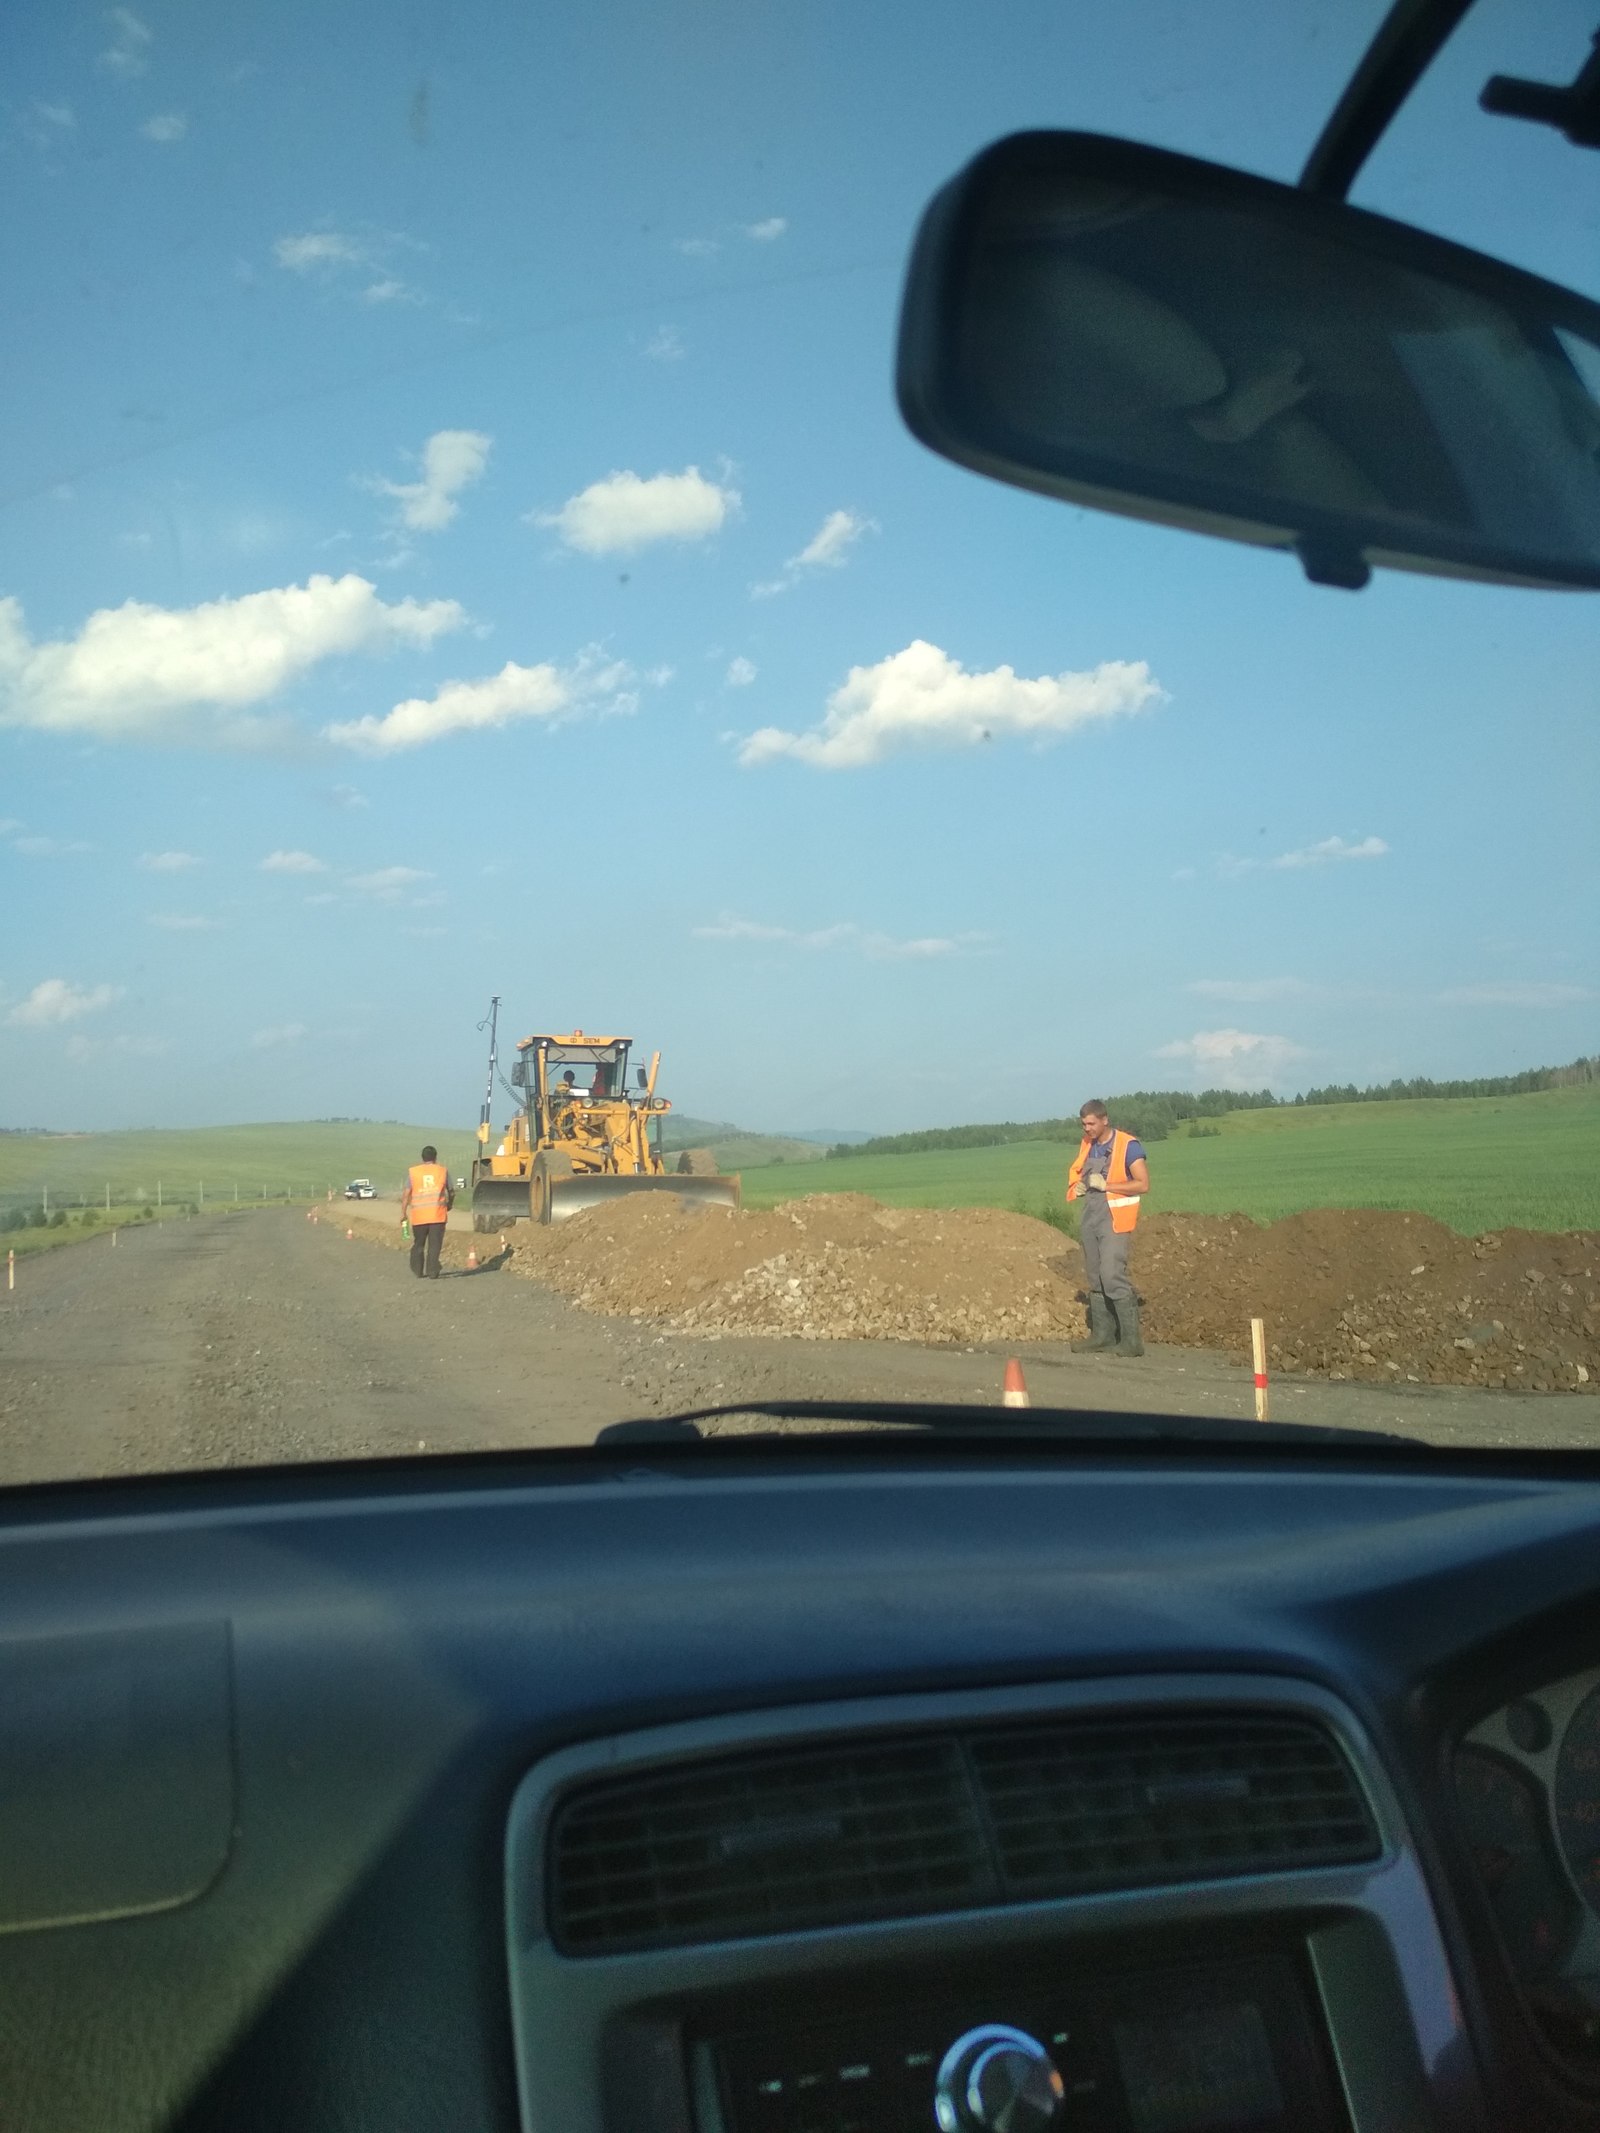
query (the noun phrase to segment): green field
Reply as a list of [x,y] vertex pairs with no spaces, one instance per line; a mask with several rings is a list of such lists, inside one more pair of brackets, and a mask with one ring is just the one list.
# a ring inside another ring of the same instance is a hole
[[[1315,1207],[1361,1207],[1423,1212],[1466,1235],[1510,1226],[1542,1230],[1600,1229],[1600,1087],[1588,1086],[1518,1096],[1279,1108],[1231,1113],[1216,1122],[1216,1135],[1191,1139],[1184,1130],[1151,1146],[1152,1208],[1203,1213],[1242,1213],[1262,1222]],[[991,1148],[828,1160],[822,1168],[792,1174],[782,1167],[746,1174],[745,1203],[763,1207],[816,1190],[858,1191],[895,1206],[1018,1206],[1030,1212],[1059,1207],[1071,1148],[1029,1141]]]
[[451,1170],[465,1175],[475,1147],[469,1131],[408,1125],[316,1122],[66,1136],[0,1135],[0,1208],[39,1204],[47,1191],[51,1206],[105,1205],[108,1192],[112,1207],[201,1200],[213,1204],[318,1196],[359,1176],[369,1176],[380,1191],[396,1191],[425,1141],[433,1143]]

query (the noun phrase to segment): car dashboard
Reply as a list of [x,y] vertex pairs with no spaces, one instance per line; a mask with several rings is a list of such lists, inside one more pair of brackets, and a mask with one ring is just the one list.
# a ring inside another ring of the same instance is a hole
[[381,2133],[434,2127],[605,2133],[872,2133],[1059,2126],[1098,2133],[1600,2126],[1596,1857],[1600,1852],[1600,1482],[1581,1459],[1486,1463],[1442,1454],[921,1442],[862,1435],[255,1473],[15,1492],[0,1507],[0,2088],[8,2126]]

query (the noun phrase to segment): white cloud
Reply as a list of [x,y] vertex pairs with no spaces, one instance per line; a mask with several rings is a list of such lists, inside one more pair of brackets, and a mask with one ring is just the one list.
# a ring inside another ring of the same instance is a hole
[[739,761],[748,768],[787,757],[828,771],[861,768],[908,749],[970,747],[1000,737],[1022,736],[1043,744],[1089,724],[1134,713],[1164,697],[1144,662],[1106,662],[1091,671],[1023,679],[1008,665],[973,674],[935,645],[920,640],[872,667],[856,667],[830,698],[821,726],[802,734],[769,727],[748,736],[740,746]]
[[307,1034],[307,1027],[303,1023],[292,1022],[258,1030],[249,1039],[252,1048],[264,1050],[294,1044],[302,1040]]
[[649,359],[665,362],[671,362],[683,359],[687,351],[678,329],[669,325],[662,325],[645,345],[644,353]]
[[1571,984],[1535,981],[1508,981],[1472,985],[1448,989],[1435,995],[1436,1004],[1445,1006],[1543,1008],[1579,1004],[1593,1001],[1598,996],[1593,989]]
[[366,796],[357,789],[347,785],[338,785],[332,788],[329,796],[335,805],[347,811],[365,810],[370,804]]
[[174,873],[188,870],[203,864],[202,859],[181,849],[141,854],[137,862],[138,866],[147,871],[162,873]]
[[661,540],[698,541],[716,533],[742,502],[736,489],[707,480],[692,464],[680,473],[661,473],[645,479],[632,471],[617,471],[573,496],[557,512],[535,515],[534,523],[555,528],[566,547],[591,556],[631,552]]
[[148,914],[147,923],[159,930],[174,932],[195,932],[221,929],[221,921],[214,918],[192,914],[162,914]]
[[1275,999],[1307,996],[1316,989],[1304,981],[1293,978],[1284,977],[1244,980],[1199,979],[1190,983],[1183,989],[1197,996],[1237,1004],[1256,1004]]
[[182,140],[188,132],[188,120],[186,115],[181,113],[167,113],[153,116],[141,126],[140,131],[144,138],[156,144],[171,144]]
[[815,535],[798,553],[787,560],[780,577],[752,585],[751,596],[760,599],[774,597],[789,590],[808,574],[816,570],[843,568],[854,545],[867,533],[880,530],[875,521],[855,511],[841,508],[829,513]]
[[1200,1032],[1157,1048],[1155,1057],[1186,1061],[1199,1081],[1234,1090],[1276,1085],[1290,1064],[1309,1055],[1302,1047],[1283,1036],[1258,1034],[1230,1028]]
[[99,55],[100,67],[128,79],[142,76],[148,69],[148,52],[154,36],[149,27],[127,7],[117,6],[107,11],[104,18],[111,28],[111,42]]
[[442,430],[429,437],[423,449],[421,481],[399,484],[377,477],[367,484],[376,493],[388,496],[400,502],[400,519],[407,529],[420,532],[440,531],[458,516],[457,496],[484,474],[492,441],[487,434],[468,430]]
[[326,863],[306,851],[297,849],[278,849],[268,854],[259,864],[261,871],[299,876],[317,875],[327,872]]
[[76,117],[70,105],[36,100],[20,118],[19,126],[26,139],[35,147],[46,149],[59,145],[65,136],[76,130]]
[[782,237],[788,229],[787,218],[774,216],[744,226],[743,234],[753,241],[765,243],[772,242]]
[[36,644],[29,639],[19,601],[0,598],[0,726],[92,734],[101,739],[190,739],[247,746],[271,730],[266,721],[245,714],[322,660],[357,652],[378,653],[400,645],[424,646],[466,621],[455,600],[383,602],[370,581],[348,573],[173,611],[134,601],[93,613],[74,639]]
[[77,986],[60,977],[43,980],[6,1015],[7,1023],[15,1027],[41,1029],[62,1025],[103,1010],[121,997],[121,988],[107,984],[90,987]]
[[9,840],[12,849],[23,856],[39,858],[56,858],[86,854],[93,850],[93,846],[81,840],[60,840],[44,835],[13,835]]
[[721,248],[720,243],[714,239],[703,237],[693,237],[675,242],[674,249],[683,256],[701,259],[709,259],[719,255]]
[[1285,852],[1264,860],[1238,858],[1228,855],[1218,862],[1218,872],[1231,877],[1258,871],[1300,870],[1345,862],[1377,859],[1388,855],[1390,848],[1383,839],[1372,834],[1355,843],[1335,835],[1304,847]]
[[369,284],[360,291],[360,301],[373,306],[395,303],[417,304],[424,301],[421,295],[400,278],[390,275],[384,275]]
[[732,687],[743,687],[751,685],[756,679],[758,671],[755,665],[746,657],[739,655],[731,661],[726,671],[725,680],[726,685]]
[[927,936],[900,939],[849,921],[817,929],[797,929],[726,916],[715,923],[693,928],[694,937],[708,940],[792,946],[808,951],[853,950],[872,960],[930,960],[958,954],[980,942],[985,936],[970,933],[952,937]]
[[347,266],[366,265],[367,254],[352,238],[336,231],[321,231],[289,235],[277,239],[272,248],[278,265],[292,272],[304,274]]
[[358,893],[383,901],[395,901],[410,888],[433,877],[430,872],[402,865],[396,865],[350,877],[349,886]]
[[327,726],[323,736],[331,742],[370,754],[397,752],[433,742],[453,733],[498,728],[529,718],[551,722],[589,710],[630,712],[638,707],[632,670],[621,662],[603,662],[598,655],[588,654],[564,671],[548,663],[527,667],[508,661],[498,674],[473,681],[452,680],[443,684],[432,698],[408,698],[382,717],[372,715]]

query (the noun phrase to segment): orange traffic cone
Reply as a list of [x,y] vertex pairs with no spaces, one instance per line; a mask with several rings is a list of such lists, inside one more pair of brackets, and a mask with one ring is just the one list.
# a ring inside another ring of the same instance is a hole
[[475,1248],[469,1248],[467,1260],[467,1266],[469,1270],[475,1270],[479,1265],[477,1254]]
[[1020,1361],[1011,1357],[1006,1363],[1003,1384],[1002,1405],[1008,1408],[1029,1408],[1031,1403]]
[[353,1241],[354,1235],[353,1228],[347,1228],[346,1235],[348,1241]]

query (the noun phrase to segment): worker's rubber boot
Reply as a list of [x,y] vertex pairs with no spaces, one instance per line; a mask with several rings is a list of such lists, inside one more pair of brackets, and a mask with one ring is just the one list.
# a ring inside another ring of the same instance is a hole
[[1113,1350],[1117,1344],[1117,1327],[1108,1299],[1100,1291],[1090,1291],[1087,1298],[1089,1329],[1087,1338],[1070,1342],[1071,1352],[1083,1353]]
[[1131,1296],[1110,1307],[1117,1326],[1117,1338],[1112,1352],[1120,1356],[1141,1357],[1145,1352],[1140,1329],[1140,1307],[1137,1298]]

